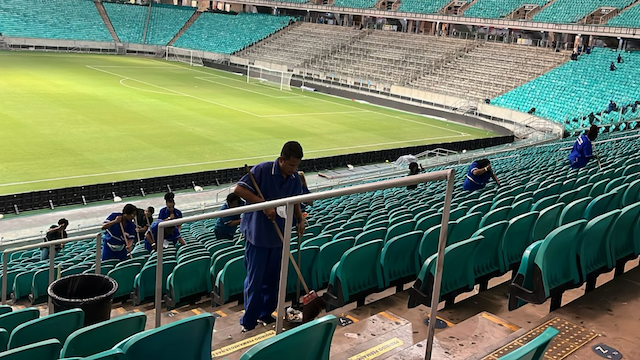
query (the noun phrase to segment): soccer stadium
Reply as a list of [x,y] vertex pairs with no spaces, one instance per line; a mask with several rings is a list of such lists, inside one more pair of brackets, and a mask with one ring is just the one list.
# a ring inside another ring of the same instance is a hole
[[100,359],[105,360],[239,360],[598,359],[640,359],[640,267],[640,0],[0,0],[0,360]]

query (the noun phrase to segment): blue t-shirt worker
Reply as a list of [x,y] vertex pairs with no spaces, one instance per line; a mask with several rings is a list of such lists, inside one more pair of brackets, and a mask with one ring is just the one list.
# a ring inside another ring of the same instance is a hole
[[469,191],[473,191],[484,188],[492,177],[500,187],[500,183],[497,177],[492,170],[490,162],[488,159],[481,159],[475,161],[470,165],[466,176],[463,185],[463,189]]
[[162,220],[177,219],[183,217],[182,212],[175,207],[175,194],[171,192],[165,194],[164,198],[165,200],[166,206],[161,209],[159,213],[158,219]]
[[[235,215],[219,218],[217,219],[214,231],[217,239],[225,239],[232,240],[239,224],[241,223],[241,215]],[[227,197],[225,202],[219,210],[224,210],[244,205],[244,203],[238,195],[234,193],[230,193]]]
[[[169,244],[175,246],[177,242],[184,246],[186,243],[181,236],[180,232],[177,226],[171,226],[164,228],[164,248],[168,248]],[[158,224],[163,220],[155,221],[145,235],[145,249],[149,251],[156,250],[156,244],[158,236]]]
[[593,155],[593,150],[592,143],[597,137],[599,130],[596,125],[592,125],[587,133],[579,136],[576,140],[571,151],[569,155],[569,160],[570,164],[573,169],[577,169],[582,168],[587,165],[588,161],[592,158],[597,157]]
[[132,204],[126,204],[121,213],[115,212],[110,214],[103,223],[102,228],[105,232],[102,238],[102,251],[101,256],[102,260],[114,259],[125,260],[135,238],[135,234],[136,228],[133,219],[136,215],[137,211],[136,207]]
[[[247,271],[247,275],[244,284],[244,304],[245,312],[240,321],[242,332],[253,330],[259,321],[265,324],[273,323],[271,313],[276,309],[282,251],[282,243],[273,225],[274,220],[284,235],[285,220],[276,214],[276,209],[271,208],[260,212],[245,213],[242,218],[240,229],[246,239],[244,263]],[[297,170],[303,156],[302,146],[296,141],[289,141],[283,147],[280,155],[275,161],[263,162],[253,167],[251,171],[265,199],[260,198],[248,174],[242,177],[235,188],[234,192],[250,204],[273,200],[302,194],[302,187]],[[304,232],[304,221],[299,204],[295,204],[294,214],[299,239]]]

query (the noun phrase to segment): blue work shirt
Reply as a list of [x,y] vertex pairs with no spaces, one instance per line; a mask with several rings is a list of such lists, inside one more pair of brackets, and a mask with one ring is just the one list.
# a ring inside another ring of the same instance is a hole
[[[127,238],[132,241],[135,239],[135,224],[131,221],[126,222],[123,218],[123,222],[115,224],[105,230],[105,232],[103,236],[103,240],[112,245],[118,246],[120,245],[124,246],[126,245],[124,237],[123,238],[121,224],[127,234]],[[106,223],[115,220],[118,216],[122,216],[122,213],[118,212],[114,212],[109,215],[103,223]]]
[[[179,229],[175,226],[173,233],[167,235],[165,232],[164,241],[165,244],[171,242],[174,246],[181,237]],[[150,229],[147,230],[146,234],[150,234],[154,242],[156,242],[158,237],[158,224],[163,221],[159,220],[151,225]],[[151,244],[147,241],[145,241],[145,247],[148,251],[152,250]]]
[[[253,167],[251,171],[266,201],[274,200],[278,199],[302,194],[302,185],[299,176],[296,172],[285,178],[281,174],[277,158],[275,161],[263,162]],[[261,211],[257,212],[251,212],[243,214],[240,230],[249,242],[256,247],[267,248],[273,248],[282,247],[282,242],[274,228],[270,219]],[[240,180],[237,185],[247,189],[258,195],[248,174],[245,174]],[[284,229],[285,219],[281,218],[276,213],[276,221],[284,235]]]
[[[233,226],[229,224],[233,221],[241,219],[241,215],[233,215],[235,216],[230,216],[219,218],[217,219],[215,227],[216,231],[218,231],[231,237],[236,233],[237,225]],[[226,201],[220,209],[220,211],[225,210],[230,208]],[[245,202],[241,202],[238,206],[243,206]]]
[[491,170],[484,173],[480,175],[474,175],[473,171],[479,169],[477,162],[473,162],[469,167],[468,171],[463,184],[463,189],[468,191],[472,191],[484,188],[491,178],[492,172]]
[[591,140],[584,134],[579,136],[576,140],[572,149],[569,155],[569,159],[572,169],[578,169],[584,167],[592,156],[592,147]]
[[[160,210],[158,219],[162,220],[166,220],[170,217],[170,213],[168,208],[166,207],[164,207]],[[176,208],[174,208],[174,211],[175,219],[181,218],[183,217],[181,211]]]

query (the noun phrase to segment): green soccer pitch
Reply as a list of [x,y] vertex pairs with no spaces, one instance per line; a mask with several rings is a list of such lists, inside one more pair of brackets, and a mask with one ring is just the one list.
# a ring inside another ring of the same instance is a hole
[[121,56],[18,52],[0,52],[0,136],[2,147],[0,154],[0,194],[4,194],[210,170],[252,164],[276,158],[283,143],[289,140],[298,140],[302,145],[307,158],[433,143],[458,141],[496,135],[487,131],[407,113],[297,89],[284,91],[262,84],[247,84],[245,77],[202,67],[195,67],[163,60]]

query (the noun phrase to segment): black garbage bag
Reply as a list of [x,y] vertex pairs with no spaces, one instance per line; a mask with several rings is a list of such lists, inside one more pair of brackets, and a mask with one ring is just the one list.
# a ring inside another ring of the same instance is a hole
[[119,286],[116,281],[108,276],[96,274],[77,274],[64,277],[57,280],[50,284],[48,288],[48,295],[51,297],[55,312],[78,308],[82,309],[85,313],[84,324],[86,326],[110,319],[111,308],[113,296]]

